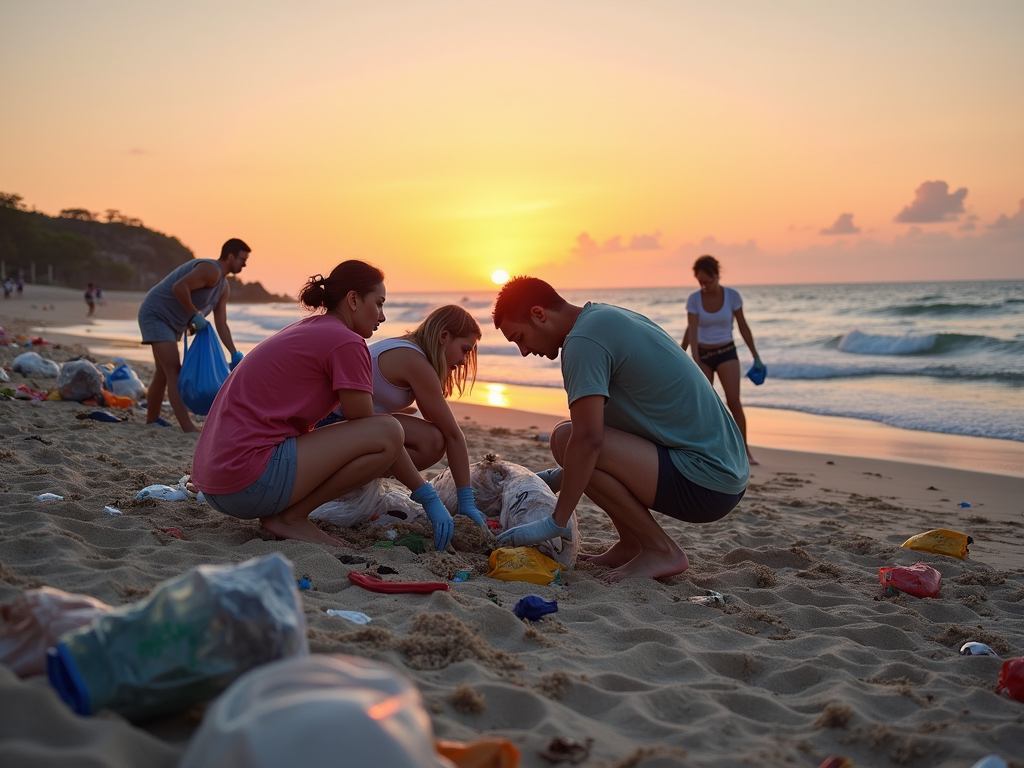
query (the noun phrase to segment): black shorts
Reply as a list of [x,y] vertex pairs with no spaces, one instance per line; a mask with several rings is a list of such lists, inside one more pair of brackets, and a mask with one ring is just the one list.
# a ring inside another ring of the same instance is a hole
[[668,449],[661,445],[657,445],[659,465],[658,481],[653,509],[681,521],[692,523],[709,523],[722,519],[738,504],[745,494],[745,490],[737,494],[730,494],[707,489],[691,481],[681,474],[672,461]]
[[734,342],[730,342],[722,346],[711,348],[699,347],[699,358],[702,364],[706,365],[713,371],[726,362],[739,359]]

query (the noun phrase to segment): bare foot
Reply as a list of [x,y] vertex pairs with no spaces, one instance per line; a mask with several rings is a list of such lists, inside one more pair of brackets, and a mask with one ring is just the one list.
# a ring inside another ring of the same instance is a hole
[[759,465],[759,462],[753,457],[748,453],[748,464],[751,466],[755,466]]
[[644,549],[626,564],[605,573],[601,574],[599,578],[608,583],[614,583],[627,578],[661,578],[682,573],[689,568],[689,562],[685,553],[676,546],[673,551]]
[[307,518],[297,522],[290,522],[277,515],[260,518],[260,523],[264,529],[280,538],[296,540],[319,544],[325,544],[331,546],[348,546],[347,542],[331,536],[324,532]]
[[614,568],[625,565],[638,555],[642,550],[638,547],[628,547],[619,541],[610,548],[604,552],[597,555],[581,553],[577,556],[578,559],[596,565]]

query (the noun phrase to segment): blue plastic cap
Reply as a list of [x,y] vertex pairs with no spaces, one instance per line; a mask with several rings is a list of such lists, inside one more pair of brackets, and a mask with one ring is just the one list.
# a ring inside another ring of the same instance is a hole
[[56,647],[47,650],[46,666],[49,681],[60,697],[79,715],[87,715],[91,714],[89,695],[84,681],[78,672],[75,661],[64,643],[59,643]]

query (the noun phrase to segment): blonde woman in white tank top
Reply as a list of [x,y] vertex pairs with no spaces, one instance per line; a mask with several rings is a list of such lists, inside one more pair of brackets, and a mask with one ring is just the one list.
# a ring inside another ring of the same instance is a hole
[[[688,326],[681,343],[684,351],[692,344],[692,357],[713,385],[717,372],[726,397],[726,404],[742,434],[746,446],[747,440],[746,420],[740,398],[741,368],[732,335],[733,320],[754,359],[755,367],[761,366],[752,334],[743,314],[741,296],[733,289],[724,287],[719,283],[720,264],[713,256],[705,255],[696,260],[693,269],[701,290],[690,295],[687,302]],[[747,446],[748,461],[752,465],[758,464]]]
[[[391,469],[396,479],[412,489],[423,482],[420,472],[446,456],[458,494],[460,514],[465,514],[482,527],[486,527],[485,519],[476,507],[470,482],[470,464],[465,437],[448,405],[447,398],[455,392],[460,393],[475,380],[477,364],[477,344],[481,337],[480,327],[470,313],[458,305],[445,305],[432,311],[416,329],[397,339],[383,340],[370,345],[374,382],[374,404],[376,412],[390,412],[405,428],[404,450]],[[437,549],[443,549],[451,537],[452,527],[440,533],[437,526],[453,526],[452,520],[433,520]],[[413,403],[423,418],[409,414]]]

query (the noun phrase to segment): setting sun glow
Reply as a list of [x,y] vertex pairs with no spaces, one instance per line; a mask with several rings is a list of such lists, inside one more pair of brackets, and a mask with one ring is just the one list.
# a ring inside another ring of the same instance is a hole
[[491,277],[492,282],[497,285],[502,285],[508,281],[510,276],[506,270],[499,269],[492,272]]

